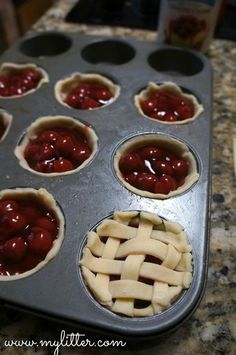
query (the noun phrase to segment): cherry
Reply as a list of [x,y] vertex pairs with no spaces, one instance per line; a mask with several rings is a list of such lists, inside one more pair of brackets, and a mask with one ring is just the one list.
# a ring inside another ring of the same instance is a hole
[[154,109],[156,106],[156,100],[154,99],[150,99],[148,100],[144,100],[140,102],[140,105],[143,111],[146,115],[150,115],[154,110]]
[[17,211],[19,207],[18,203],[17,202],[13,200],[7,199],[8,200],[4,200],[0,202],[0,215],[1,217],[4,213],[12,211]]
[[7,211],[2,218],[1,223],[2,227],[9,233],[16,233],[22,231],[26,228],[28,224],[26,218],[21,213],[14,211]]
[[31,252],[37,254],[46,254],[51,249],[53,242],[52,236],[51,236],[50,232],[42,228],[38,227],[31,227],[31,232],[27,238],[28,246]]
[[142,172],[137,175],[135,182],[136,186],[142,190],[146,190],[152,192],[154,192],[154,188],[156,181],[157,183],[157,178],[154,174]]
[[9,82],[9,79],[5,76],[0,76],[0,89],[3,89],[7,87]]
[[24,156],[26,160],[34,160],[34,158],[38,153],[40,149],[40,145],[37,143],[31,142],[33,143],[29,143],[26,147],[24,151]]
[[139,150],[140,154],[140,155],[143,159],[152,160],[157,160],[162,159],[164,153],[162,149],[156,146],[145,146]]
[[178,177],[185,176],[188,174],[189,166],[188,168],[188,163],[183,159],[177,159],[173,161],[172,164],[173,173]]
[[24,94],[27,90],[28,89],[24,86],[22,86],[19,84],[16,86],[12,86],[12,84],[9,88],[10,92],[10,96],[16,95],[20,95]]
[[22,78],[30,80],[36,83],[38,83],[41,78],[40,73],[37,71],[33,69],[26,69],[24,70],[23,70],[21,74]]
[[74,169],[73,164],[70,162],[71,161],[63,158],[61,158],[54,161],[54,171],[57,172],[64,172],[69,171]]
[[89,158],[91,154],[91,150],[88,146],[84,145],[78,145],[73,152],[72,156],[72,160],[76,163],[80,165],[87,159]]
[[138,174],[137,172],[133,172],[125,176],[125,180],[130,184],[134,186],[136,186],[136,181]]
[[68,94],[65,100],[65,103],[70,106],[74,108],[80,108],[81,104],[81,102],[79,98],[76,94],[72,93]]
[[152,162],[152,166],[154,170],[157,175],[168,174],[166,175],[171,175],[173,174],[173,170],[171,165],[167,162],[163,161],[159,160],[161,161],[154,161]]
[[59,133],[55,132],[57,131],[52,130],[48,130],[43,132],[39,135],[38,139],[39,141],[47,143],[54,144],[60,137]]
[[50,232],[51,235],[56,236],[57,232],[57,227],[56,223],[51,220],[50,218],[46,217],[42,217],[37,220],[37,227],[39,227]]
[[83,83],[81,83],[72,90],[73,94],[74,94],[80,97],[89,96],[91,95],[91,85]]
[[27,252],[28,246],[24,239],[22,237],[18,236],[16,236],[6,241],[3,245],[1,250],[3,255],[8,259],[9,259],[13,262],[16,262],[24,258]]
[[2,87],[4,88],[0,88],[0,95],[4,97],[9,96],[10,96],[10,91],[9,87]]
[[170,163],[179,158],[173,153],[169,151],[166,151],[164,158],[164,160]]
[[175,190],[176,187],[174,179],[170,176],[166,175],[165,176],[161,176],[159,180],[155,183],[154,189],[155,193],[168,194],[170,191]]
[[97,108],[101,106],[101,104],[94,99],[88,96],[87,97],[86,95],[81,103],[80,108],[83,109],[92,109]]
[[47,160],[44,160],[40,161],[33,165],[32,168],[37,171],[44,173],[50,173],[54,172],[54,162],[53,160],[49,161]]
[[174,122],[178,121],[178,118],[174,113],[168,112],[166,114],[165,112],[164,119],[165,121],[170,122]]
[[119,162],[119,169],[120,169],[122,173],[129,173],[134,171],[138,172],[147,170],[145,168],[145,167],[144,163],[140,157],[136,154],[132,153],[129,153],[122,157],[121,158]]
[[38,212],[36,208],[37,207],[28,206],[24,206],[26,207],[21,208],[21,212],[26,218],[28,223],[30,224],[38,218]]
[[75,147],[75,145],[71,137],[69,136],[66,136],[58,138],[55,144],[55,148],[58,156],[66,156],[71,155]]
[[105,101],[105,102],[111,99],[112,98],[112,94],[108,89],[104,88],[100,88],[96,90],[92,93],[92,96],[93,98],[98,100],[101,101]]
[[178,114],[181,118],[181,119],[185,119],[193,117],[194,113],[194,110],[193,105],[189,104],[191,103],[187,103],[183,101],[182,100],[181,105],[180,105],[176,107],[176,110]]
[[39,153],[38,151],[37,158],[39,161],[48,160],[52,159],[54,157],[55,153],[54,146],[49,143],[42,143],[40,146]]

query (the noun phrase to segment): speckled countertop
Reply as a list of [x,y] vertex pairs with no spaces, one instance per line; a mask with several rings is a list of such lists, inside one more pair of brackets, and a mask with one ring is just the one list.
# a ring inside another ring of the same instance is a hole
[[[125,348],[100,348],[99,354],[117,354],[121,351],[125,354],[162,354],[166,355],[181,354],[236,354],[236,232],[236,177],[234,176],[232,139],[236,134],[236,47],[235,42],[223,40],[214,40],[210,46],[209,56],[214,72],[213,115],[213,153],[212,176],[211,233],[208,280],[205,294],[199,307],[193,316],[188,320],[175,332],[160,340],[144,344],[136,349],[127,344]],[[0,353],[4,355],[11,354],[51,354],[56,353],[53,347],[45,347],[41,348],[31,344],[23,345],[19,347],[4,347],[4,341],[11,339],[22,339],[27,341],[52,340],[59,340],[63,328],[68,333],[77,331],[62,325],[16,311],[0,308]],[[45,30],[78,31],[89,34],[136,38],[153,42],[156,38],[155,32],[115,28],[66,24],[63,20],[66,14],[74,4],[76,0],[59,0],[32,29],[41,31]],[[60,347],[61,354],[89,354],[94,351],[86,347]],[[86,337],[92,339],[94,335],[86,332]]]

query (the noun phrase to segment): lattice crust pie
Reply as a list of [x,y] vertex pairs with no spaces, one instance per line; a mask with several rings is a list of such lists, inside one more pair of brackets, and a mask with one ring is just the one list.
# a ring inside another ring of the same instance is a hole
[[44,267],[58,253],[64,237],[64,217],[53,196],[46,190],[42,188],[37,190],[32,188],[15,188],[0,191],[0,281],[9,281],[23,278],[33,274]]
[[32,63],[21,64],[11,63],[3,63],[0,68],[0,99],[8,98],[6,99],[12,99],[24,96],[32,93],[39,88],[44,84],[49,82],[49,78],[47,72],[42,68]]
[[120,93],[120,86],[114,84],[111,80],[106,77],[99,74],[93,73],[81,73],[77,72],[72,74],[68,77],[58,81],[55,86],[54,90],[56,99],[63,105],[71,108],[87,110],[96,109],[106,106],[110,104],[116,100]]
[[12,116],[12,115],[8,113],[8,112],[3,109],[0,109],[0,142],[3,141],[7,134],[11,126],[13,117]]
[[83,251],[83,256],[80,262],[82,272],[85,282],[97,301],[114,312],[132,317],[139,317],[150,316],[161,312],[172,304],[181,293],[183,289],[189,288],[192,280],[192,262],[191,247],[187,242],[186,234],[179,224],[164,220],[154,214],[146,212],[128,211],[130,212],[115,212],[112,219],[106,219],[93,231],[88,232],[86,245]]
[[157,84],[151,81],[146,88],[136,95],[134,99],[135,105],[140,113],[145,117],[150,119],[159,121],[165,124],[184,124],[192,121],[196,119],[203,111],[203,107],[198,101],[194,95],[183,92],[179,86],[172,82],[165,82],[161,84]]

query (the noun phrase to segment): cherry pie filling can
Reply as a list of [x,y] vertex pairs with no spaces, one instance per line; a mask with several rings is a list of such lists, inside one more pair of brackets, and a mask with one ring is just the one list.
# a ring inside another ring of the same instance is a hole
[[197,0],[189,1],[171,0],[161,1],[158,31],[158,35],[157,39],[159,43],[168,43],[177,46],[189,48],[205,52],[207,52],[214,33],[215,25],[216,25],[220,8],[221,2],[220,0]]

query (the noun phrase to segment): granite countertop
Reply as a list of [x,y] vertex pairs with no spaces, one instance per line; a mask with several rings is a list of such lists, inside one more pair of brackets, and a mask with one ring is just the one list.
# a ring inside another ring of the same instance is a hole
[[[121,351],[125,354],[162,354],[166,355],[179,354],[236,354],[236,348],[236,252],[236,179],[233,166],[233,149],[232,140],[236,133],[236,49],[235,42],[224,40],[213,40],[208,54],[213,68],[214,76],[213,111],[212,191],[210,245],[208,280],[205,294],[196,312],[176,331],[162,339],[144,344],[135,349],[128,344],[124,349],[116,348],[100,348],[99,354],[117,354]],[[69,333],[77,331],[59,324],[30,315],[0,307],[0,353],[4,355],[13,354],[53,354],[53,347],[46,347],[40,348],[32,344],[23,344],[19,347],[9,346],[4,346],[4,341],[11,339],[21,339],[29,341],[50,340],[59,340],[62,328]],[[65,15],[76,1],[72,0],[64,1],[60,0],[34,25],[33,30],[42,31],[46,30],[77,31],[88,34],[121,37],[127,37],[151,41],[155,41],[156,33],[149,31],[134,30],[130,29],[68,24],[63,21]],[[93,350],[86,347],[71,347],[60,347],[61,354],[90,354]],[[86,332],[86,337],[91,339],[96,335]]]

